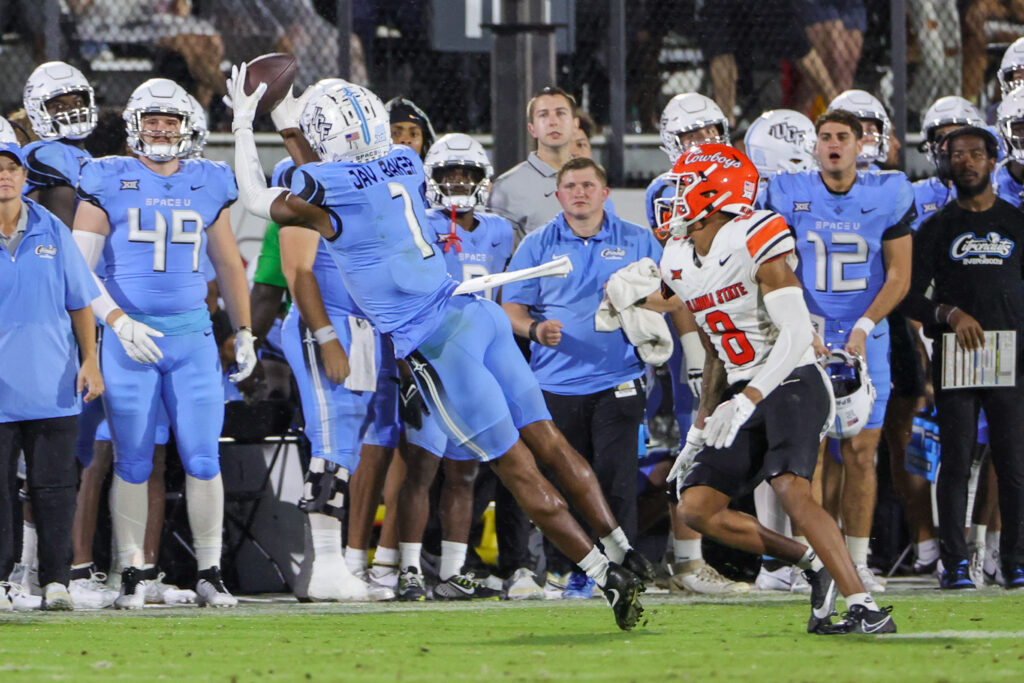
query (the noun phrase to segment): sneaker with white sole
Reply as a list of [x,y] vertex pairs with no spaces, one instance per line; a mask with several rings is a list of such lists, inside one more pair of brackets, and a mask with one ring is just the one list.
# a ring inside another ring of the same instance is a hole
[[15,583],[20,585],[32,595],[42,596],[42,592],[38,577],[38,568],[19,563],[15,564],[9,578],[10,583]]
[[979,587],[985,585],[985,574],[984,569],[986,553],[986,547],[982,544],[971,543],[968,547],[970,560],[969,559],[968,573],[972,581]]
[[395,593],[393,589],[381,584],[374,582],[370,577],[370,571],[368,567],[355,572],[355,576],[364,582],[367,587],[368,599],[372,601],[391,601],[395,599]]
[[867,565],[856,565],[858,575],[867,592],[872,593],[884,593],[886,584],[884,579],[879,576],[875,575],[873,571]]
[[411,566],[401,570],[399,579],[397,597],[399,601],[423,602],[427,599],[425,583],[422,574],[418,568]]
[[197,604],[201,607],[209,606],[217,608],[237,606],[238,602],[237,598],[230,594],[224,585],[219,568],[215,566],[198,572],[198,579],[195,591],[197,595]]
[[548,571],[546,574],[544,586],[543,585],[545,599],[561,599],[562,593],[566,588],[571,571],[563,574]]
[[12,582],[7,582],[7,595],[10,601],[14,611],[32,611],[42,609],[42,597],[40,596],[31,594],[23,585]]
[[791,573],[790,592],[797,594],[809,595],[813,592],[811,586],[802,571],[798,567],[794,566],[790,568]]
[[162,572],[158,572],[153,568],[151,578],[147,579],[146,585],[145,600],[147,604],[164,604],[169,605],[192,604],[196,603],[198,597],[195,591],[188,589],[182,589],[175,585],[163,582],[166,574]]
[[13,605],[9,596],[8,593],[9,582],[4,581],[0,581],[0,612],[8,612],[13,611]]
[[312,568],[307,591],[308,598],[313,601],[323,602],[338,601],[369,601],[369,590],[367,584],[351,573],[343,558],[337,559],[315,559],[312,564]]
[[77,609],[101,609],[112,606],[118,596],[118,592],[108,588],[105,582],[107,574],[93,571],[89,568],[87,578],[73,578],[69,584],[68,589]]
[[490,589],[477,580],[471,571],[464,574],[460,574],[450,577],[446,580],[438,583],[433,590],[433,596],[435,600],[500,600],[502,596],[502,591]]
[[397,594],[398,582],[400,574],[400,568],[396,565],[375,563],[369,567],[367,582],[371,587],[377,587],[390,589],[393,593]]
[[754,586],[760,590],[764,590],[788,592],[791,590],[792,578],[791,566],[787,564],[782,564],[775,561],[762,561],[762,565],[756,578]]
[[75,609],[75,604],[74,600],[69,592],[68,587],[58,582],[51,582],[44,587],[41,609],[49,611],[71,611]]
[[986,549],[983,568],[986,583],[990,585],[1006,585],[1003,573],[999,550],[998,546]]
[[146,584],[141,568],[129,567],[122,570],[121,575],[121,591],[114,603],[115,609],[141,609],[145,606]]
[[717,570],[702,559],[697,559],[683,562],[678,562],[673,566],[674,572],[670,580],[669,589],[673,594],[681,592],[708,595],[737,595],[749,592],[750,584],[743,582],[732,581],[721,575]]
[[523,567],[516,570],[512,575],[508,581],[507,595],[509,600],[519,601],[520,600],[541,600],[545,598],[545,591],[538,583],[534,574],[529,568]]

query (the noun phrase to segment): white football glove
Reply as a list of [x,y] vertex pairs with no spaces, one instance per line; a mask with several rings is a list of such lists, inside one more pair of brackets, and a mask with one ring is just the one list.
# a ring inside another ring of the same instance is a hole
[[273,110],[271,110],[270,114],[276,130],[280,132],[287,129],[299,128],[299,121],[306,102],[312,90],[313,86],[309,86],[297,99],[293,94],[293,89],[290,88],[285,96]]
[[705,422],[704,432],[706,443],[715,448],[724,448],[732,445],[739,430],[755,410],[755,405],[746,395],[739,393],[731,399],[720,404]]
[[687,372],[687,384],[693,396],[695,402],[699,403],[700,399],[703,379],[703,367],[699,370],[689,369]]
[[112,330],[117,336],[127,355],[135,362],[155,364],[164,356],[152,338],[165,336],[160,332],[131,318],[126,314],[117,318],[110,326]]
[[233,383],[237,383],[248,377],[253,371],[257,362],[257,358],[254,346],[255,338],[251,331],[247,329],[240,329],[235,333],[234,344],[237,371],[229,376],[229,380]]
[[685,443],[676,458],[667,478],[667,482],[675,481],[677,497],[681,494],[681,488],[685,478],[692,466],[696,455],[703,449],[705,441],[704,431],[692,424],[687,433]]
[[247,64],[243,62],[239,65],[233,65],[231,75],[227,80],[226,85],[227,93],[223,98],[224,103],[233,110],[232,132],[244,129],[251,129],[256,113],[256,109],[260,99],[267,89],[267,83],[261,83],[251,95],[247,95],[244,90],[245,79]]

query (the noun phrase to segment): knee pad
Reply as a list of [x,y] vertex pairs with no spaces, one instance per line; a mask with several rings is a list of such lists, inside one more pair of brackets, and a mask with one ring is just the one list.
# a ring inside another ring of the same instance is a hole
[[206,481],[215,477],[220,473],[219,454],[211,455],[195,455],[187,458],[183,457],[182,460],[183,467],[186,473],[194,478]]
[[303,494],[298,503],[299,509],[307,513],[319,513],[332,516],[344,522],[344,504],[347,493],[349,474],[348,470],[332,462],[319,458],[312,458],[305,480]]
[[152,472],[153,466],[151,457],[144,459],[134,459],[115,457],[114,466],[114,470],[117,475],[126,482],[132,484],[142,484],[148,480]]

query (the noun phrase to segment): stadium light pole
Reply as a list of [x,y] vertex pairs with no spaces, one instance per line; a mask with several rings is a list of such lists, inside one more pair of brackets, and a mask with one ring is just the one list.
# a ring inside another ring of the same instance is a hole
[[337,0],[337,8],[336,23],[338,35],[338,56],[337,69],[338,77],[350,81],[351,73],[351,47],[350,43],[352,31],[352,0]]
[[608,156],[606,160],[609,186],[621,186],[624,182],[624,137],[626,126],[626,83],[625,68],[626,50],[625,27],[626,22],[625,11],[625,0],[610,0],[609,13],[609,99],[611,132],[607,139],[606,146]]
[[905,0],[890,0],[891,59],[893,74],[893,99],[892,97],[894,133],[901,146],[898,159],[898,168],[902,170],[905,166],[907,119],[907,105],[906,101],[907,79],[907,49],[906,6]]

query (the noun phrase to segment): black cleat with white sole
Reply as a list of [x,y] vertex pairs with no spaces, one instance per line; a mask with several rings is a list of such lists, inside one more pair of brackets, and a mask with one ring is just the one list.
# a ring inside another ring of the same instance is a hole
[[645,586],[639,577],[627,569],[615,563],[609,563],[606,582],[603,588],[604,594],[613,611],[618,627],[623,630],[629,631],[636,625],[643,613],[643,608],[638,597],[645,591]]
[[892,606],[880,607],[876,610],[871,610],[863,605],[855,605],[843,614],[842,620],[819,632],[829,635],[862,634],[885,634],[897,632],[897,626],[891,616]]
[[647,558],[635,549],[630,549],[625,555],[621,566],[631,572],[641,579],[645,584],[653,582],[655,578],[656,568]]
[[827,569],[823,568],[817,571],[805,570],[803,573],[811,587],[811,604],[812,610],[807,629],[808,633],[825,633],[832,625],[831,617],[836,614],[835,605],[837,594],[836,582]]

